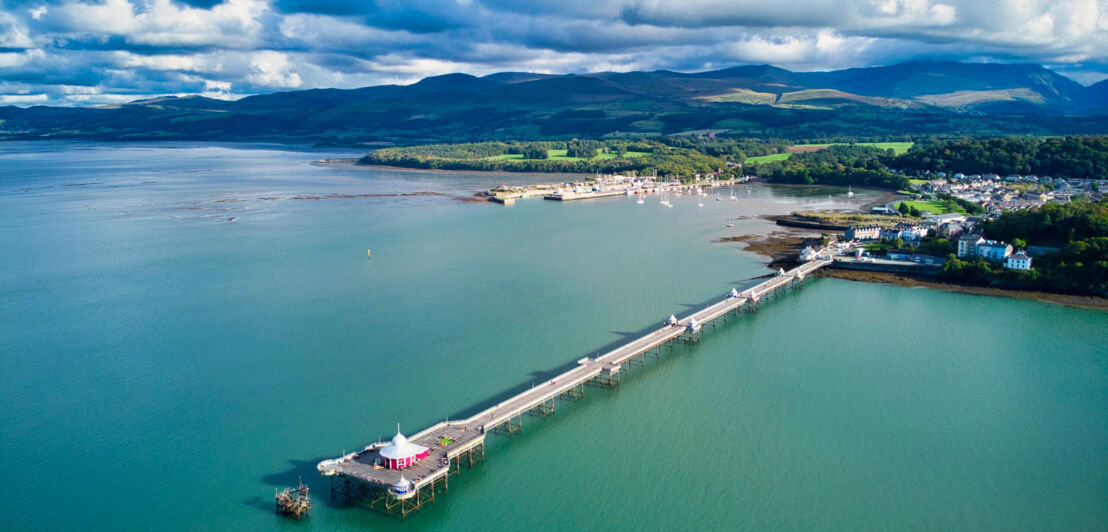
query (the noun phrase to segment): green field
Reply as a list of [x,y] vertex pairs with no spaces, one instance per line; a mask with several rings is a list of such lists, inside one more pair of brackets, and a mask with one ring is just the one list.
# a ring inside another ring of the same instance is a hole
[[[873,143],[856,143],[856,145],[873,147],[884,150],[892,149],[896,155],[900,155],[908,151],[914,144],[914,142],[875,142]],[[752,157],[746,159],[745,164],[755,164],[785,160],[791,156],[791,153],[780,153],[771,155]],[[834,144],[799,144],[789,147],[814,147],[825,148],[832,145],[841,145],[846,143],[838,143]]]
[[[959,208],[952,211],[940,201],[936,200],[925,201],[911,200],[907,200],[902,203],[906,203],[910,207],[914,207],[922,212],[923,211],[929,211],[933,214],[946,214],[952,212],[963,214],[965,214],[965,211]],[[899,207],[899,202],[893,205],[895,207]]]
[[914,142],[880,142],[876,143],[858,143],[857,145],[874,147],[885,150],[892,149],[896,155],[900,155],[908,151],[912,147],[914,146]]
[[756,164],[783,160],[787,159],[792,155],[789,153],[777,153],[779,154],[774,154],[762,156],[752,157],[746,159],[746,164]]
[[[914,145],[914,142],[861,142],[854,145],[872,147],[884,150],[893,149],[895,154],[898,155],[905,153]],[[825,148],[832,145],[843,145],[847,143],[835,143],[831,144],[798,144],[790,147],[814,147]]]
[[[567,156],[567,150],[563,149],[553,149],[548,150],[549,160],[554,161],[582,161],[586,158],[578,157],[571,157]],[[505,154],[502,155],[484,158],[491,160],[503,159],[508,160],[523,160],[523,154]],[[605,160],[616,159],[618,155],[617,153],[601,153],[589,160]],[[643,152],[629,151],[624,153],[626,158],[632,158],[645,156],[651,154],[648,152]]]

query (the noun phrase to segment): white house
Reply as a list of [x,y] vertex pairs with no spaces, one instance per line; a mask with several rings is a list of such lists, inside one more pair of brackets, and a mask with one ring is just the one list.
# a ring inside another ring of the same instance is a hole
[[815,260],[818,258],[816,250],[809,246],[804,248],[801,252],[799,258],[800,262],[810,262]]
[[1020,270],[1031,270],[1032,258],[1023,251],[1020,251],[1007,258],[1006,268]]

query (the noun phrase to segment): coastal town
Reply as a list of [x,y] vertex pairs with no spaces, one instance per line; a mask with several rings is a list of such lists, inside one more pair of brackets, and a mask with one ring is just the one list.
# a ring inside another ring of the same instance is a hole
[[978,230],[978,224],[984,219],[958,214],[933,215],[929,219],[886,226],[876,225],[855,225],[847,228],[842,239],[819,251],[813,246],[807,246],[800,252],[799,261],[806,262],[823,259],[835,261],[834,267],[847,269],[930,275],[939,274],[947,256],[921,250],[921,244],[928,242],[947,244],[957,249],[953,254],[960,259],[970,260],[981,258],[1007,269],[1026,271],[1031,270],[1034,256],[1056,251],[1057,248],[1042,246],[1027,246],[1017,249],[1009,243],[986,239]]
[[[1034,259],[1060,250],[1056,247],[1017,240],[1010,243],[990,238],[984,229],[984,223],[1008,212],[1039,208],[1049,203],[1066,204],[1078,198],[1096,201],[1104,198],[1108,180],[1078,179],[1030,175],[966,174],[936,172],[933,179],[911,185],[917,201],[945,200],[944,206],[953,205],[957,211],[936,213],[917,208],[914,201],[897,200],[872,208],[870,214],[879,215],[883,222],[849,225],[843,232],[843,242],[838,248],[838,256],[834,257],[836,268],[929,275],[939,275],[949,257],[964,261],[985,261],[994,268],[1022,272],[1034,270]],[[814,250],[810,246],[801,252],[801,261],[815,260]]]
[[675,180],[660,179],[655,175],[650,176],[626,175],[599,175],[583,180],[552,184],[520,185],[503,185],[477,194],[494,202],[506,205],[513,205],[516,200],[540,197],[548,200],[561,201],[569,201],[617,196],[629,196],[647,194],[673,193],[677,195],[749,182],[755,178],[751,176],[733,177],[724,177],[721,171],[714,174],[695,175],[693,181],[683,183]]
[[939,171],[934,178],[913,187],[916,191],[926,195],[948,194],[954,197],[980,205],[991,215],[998,215],[1007,210],[1039,207],[1050,201],[1065,203],[1072,200],[1075,196],[1082,195],[1093,200],[1102,198],[1108,189],[1108,179],[1086,179],[1014,174],[1002,177],[996,174],[977,174],[967,175],[960,173],[949,175]]
[[[1065,204],[1077,198],[1100,199],[1108,188],[1108,180],[1072,179],[1050,176],[946,173],[937,172],[924,179],[913,180],[910,191],[902,191],[902,198],[872,207],[851,217],[862,220],[846,224],[828,221],[822,217],[840,213],[796,213],[791,217],[778,220],[778,224],[804,228],[835,230],[834,236],[825,233],[819,245],[805,246],[799,253],[799,261],[833,260],[832,268],[914,275],[939,276],[949,258],[970,262],[983,261],[995,271],[1032,272],[1036,257],[1059,251],[1057,247],[1020,241],[1006,242],[991,238],[983,230],[984,223],[1006,212],[1038,208],[1048,203]],[[712,189],[759,181],[757,176],[732,177],[721,170],[715,174],[695,175],[693,180],[684,183],[654,176],[600,174],[577,181],[513,186],[502,185],[477,194],[493,202],[511,206],[519,199],[538,198],[555,201],[570,201],[620,196],[637,197],[636,203],[644,203],[643,195],[657,195],[662,206],[673,207],[672,198],[688,195],[696,196],[700,207]],[[738,200],[733,192],[728,196],[715,195],[716,200]]]

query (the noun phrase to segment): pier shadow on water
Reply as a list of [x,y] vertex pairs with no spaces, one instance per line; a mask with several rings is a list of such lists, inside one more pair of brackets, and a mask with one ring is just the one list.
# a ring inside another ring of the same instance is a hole
[[[554,367],[534,370],[528,373],[531,378],[517,385],[503,390],[488,399],[451,413],[448,419],[464,419],[515,396],[534,386],[548,381],[578,366],[575,359]],[[608,331],[620,337],[607,344],[581,354],[578,358],[587,356],[593,358],[624,345],[630,341],[648,334],[663,326],[666,315],[662,317],[656,323],[652,323],[637,331]],[[703,309],[722,300],[726,296],[725,292],[698,303],[680,303],[676,305],[685,310],[678,314],[687,315]],[[774,277],[774,272],[765,275],[733,282],[732,285],[743,291],[767,278]]]

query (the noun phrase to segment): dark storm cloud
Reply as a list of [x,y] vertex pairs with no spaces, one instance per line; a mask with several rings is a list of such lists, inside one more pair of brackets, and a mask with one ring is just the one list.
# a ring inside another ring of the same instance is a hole
[[422,77],[460,71],[480,75],[507,70],[557,73],[641,69],[699,70],[763,62],[797,70],[828,69],[894,63],[912,58],[1043,63],[1084,83],[1104,78],[1108,61],[1108,5],[1104,0],[794,0],[788,3],[747,0],[560,0],[321,0],[0,0],[0,102],[49,102],[61,105],[119,101],[123,96],[202,92],[212,97],[234,97],[252,93],[318,87],[351,87],[382,83],[410,83]]

